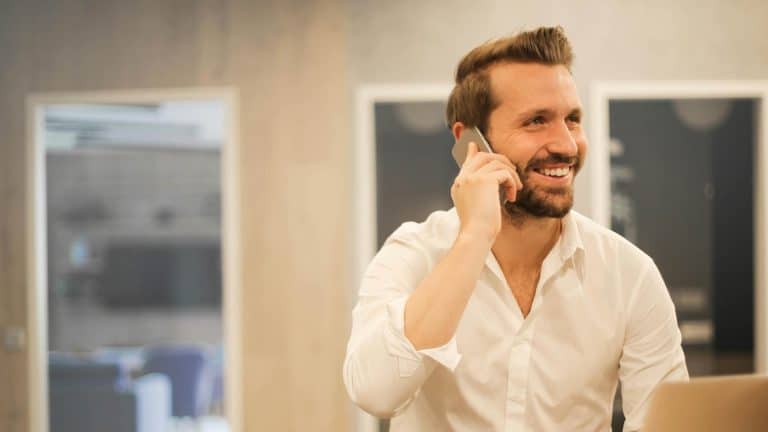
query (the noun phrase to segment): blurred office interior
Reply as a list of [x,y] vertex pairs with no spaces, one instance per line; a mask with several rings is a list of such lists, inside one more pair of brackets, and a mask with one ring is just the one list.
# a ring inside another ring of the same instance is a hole
[[[227,431],[224,406],[221,245],[221,150],[224,139],[224,107],[213,100],[140,104],[56,104],[43,107],[41,149],[44,153],[47,284],[48,391],[51,432],[73,432],[94,427],[116,430],[180,430]],[[151,406],[152,410],[128,410],[126,401]]]
[[[450,86],[456,63],[469,49],[491,38],[544,25],[563,25],[575,49],[573,73],[585,108],[589,137],[597,82],[758,83],[768,82],[768,3],[758,0],[734,2],[557,0],[544,3],[485,0],[473,2],[336,0],[266,1],[2,1],[0,9],[0,270],[0,430],[70,432],[85,422],[98,430],[169,431],[386,431],[387,424],[359,413],[347,398],[340,374],[362,263],[403,220],[422,220],[430,211],[451,206],[448,188],[457,168],[449,156],[451,137],[443,122],[440,92]],[[683,97],[673,94],[651,98],[605,100],[610,140],[602,154],[591,153],[576,183],[576,210],[597,219],[597,192],[610,183],[609,225],[655,257],[675,301],[692,376],[765,372],[768,366],[754,339],[768,335],[760,280],[758,208],[765,199],[757,157],[766,126],[760,123],[765,101],[750,95]],[[235,95],[232,113],[210,100],[162,100],[164,95],[217,88]],[[224,253],[225,208],[236,209],[237,246],[232,255]],[[236,145],[236,164],[225,165],[220,149]],[[37,256],[32,233],[43,233],[47,254]],[[606,160],[611,175],[597,178],[593,163]],[[226,279],[227,257],[236,259],[237,278]],[[156,101],[132,102],[130,95],[155,93]],[[363,147],[372,154],[371,165],[359,166]],[[381,97],[361,98],[361,90],[374,87]],[[39,285],[38,263],[45,263],[45,285]],[[33,189],[35,179],[45,179],[44,193]],[[367,190],[360,173],[375,180]],[[224,196],[233,196],[237,205],[228,208]],[[619,399],[614,424],[622,424]],[[361,244],[361,233],[370,233],[370,242]],[[31,148],[41,149],[37,166]],[[234,186],[222,180],[236,173]],[[32,217],[38,207],[46,217]]]

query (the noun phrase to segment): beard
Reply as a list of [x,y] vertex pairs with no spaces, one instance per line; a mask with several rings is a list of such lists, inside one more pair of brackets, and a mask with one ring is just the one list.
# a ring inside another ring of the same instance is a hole
[[528,175],[538,166],[549,163],[573,163],[573,179],[581,168],[581,159],[577,157],[570,157],[554,154],[547,158],[532,161],[524,169],[518,166],[518,171],[523,187],[517,194],[516,202],[504,202],[505,213],[514,221],[530,217],[537,218],[562,218],[567,215],[573,205],[573,184],[560,187],[545,187],[532,185]]

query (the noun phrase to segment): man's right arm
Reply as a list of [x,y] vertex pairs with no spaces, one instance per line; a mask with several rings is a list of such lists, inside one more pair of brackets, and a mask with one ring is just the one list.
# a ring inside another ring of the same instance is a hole
[[459,236],[453,246],[430,272],[430,255],[406,236],[393,236],[381,250],[368,267],[361,286],[358,303],[353,313],[353,326],[344,366],[344,382],[353,401],[364,410],[378,417],[389,418],[409,404],[438,363],[453,371],[461,358],[454,339],[455,330],[475,285],[490,247],[477,240]]
[[499,185],[506,185],[507,199],[514,201],[521,184],[512,164],[502,156],[488,153],[478,154],[476,145],[471,144],[466,160],[451,190],[451,194],[460,220],[459,232],[452,246],[433,268],[428,250],[420,250],[418,242],[394,235],[380,251],[367,269],[353,316],[353,326],[344,366],[344,380],[351,398],[363,409],[379,417],[390,417],[396,414],[413,399],[438,362],[453,371],[460,360],[454,337],[459,322],[473,291],[501,224],[501,210],[498,193]]

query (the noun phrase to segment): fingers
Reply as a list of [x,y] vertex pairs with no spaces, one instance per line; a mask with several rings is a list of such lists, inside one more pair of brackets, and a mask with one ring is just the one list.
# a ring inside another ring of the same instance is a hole
[[468,164],[474,157],[479,151],[476,143],[474,142],[470,142],[468,146],[468,150],[463,165],[462,163],[462,168]]
[[509,164],[502,162],[498,160],[493,160],[483,166],[474,173],[477,175],[481,175],[500,170],[508,170],[511,174],[513,182],[509,187],[516,191],[522,189],[523,185],[516,168],[517,167],[510,163]]
[[479,151],[476,143],[470,142],[467,155],[461,169],[458,177],[463,178],[476,174],[485,174],[494,170],[505,168],[509,169],[513,174],[513,179],[516,184],[514,188],[518,189],[522,188],[522,183],[517,172],[517,167],[505,156],[501,154],[484,152]]
[[520,179],[516,172],[505,165],[498,162],[494,164],[489,164],[480,171],[467,175],[458,176],[455,180],[452,186],[452,191],[472,184],[480,184],[484,183],[502,188],[503,192],[503,197],[510,201],[515,202],[518,191],[523,187]]
[[513,168],[516,168],[508,158],[502,154],[479,151],[476,143],[471,142],[468,147],[467,156],[461,170],[468,174],[474,172],[482,166],[494,160],[497,160]]
[[517,167],[504,155],[479,151],[477,144],[474,142],[470,142],[468,148],[467,155],[461,169],[459,174],[455,180],[454,188],[466,183],[487,182],[494,183],[503,187],[505,198],[510,201],[515,201],[518,191],[524,187],[517,171]]
[[508,170],[498,170],[491,173],[494,177],[497,183],[503,188],[504,192],[504,197],[509,201],[514,202],[516,198],[519,188],[517,187],[519,179]]

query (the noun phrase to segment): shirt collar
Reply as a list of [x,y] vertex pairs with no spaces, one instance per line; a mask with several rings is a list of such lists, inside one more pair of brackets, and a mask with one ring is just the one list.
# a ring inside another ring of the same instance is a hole
[[567,296],[583,295],[584,268],[583,263],[584,249],[578,225],[570,211],[566,216],[561,219],[561,233],[555,245],[543,262],[540,275],[540,283],[543,290],[547,291],[554,287],[548,282],[552,276],[559,275],[557,289]]
[[[560,244],[559,251],[561,259],[564,262],[570,259],[580,259],[584,251],[584,247],[577,223],[574,219],[573,212],[569,212],[562,220],[562,230],[560,238]],[[581,254],[577,257],[577,252],[581,250]]]
[[581,290],[580,284],[584,281],[585,271],[585,265],[584,260],[585,254],[585,250],[578,224],[575,219],[573,211],[570,211],[562,220],[562,231],[559,243],[559,251],[561,266],[570,265],[575,272],[579,283],[579,290]]

